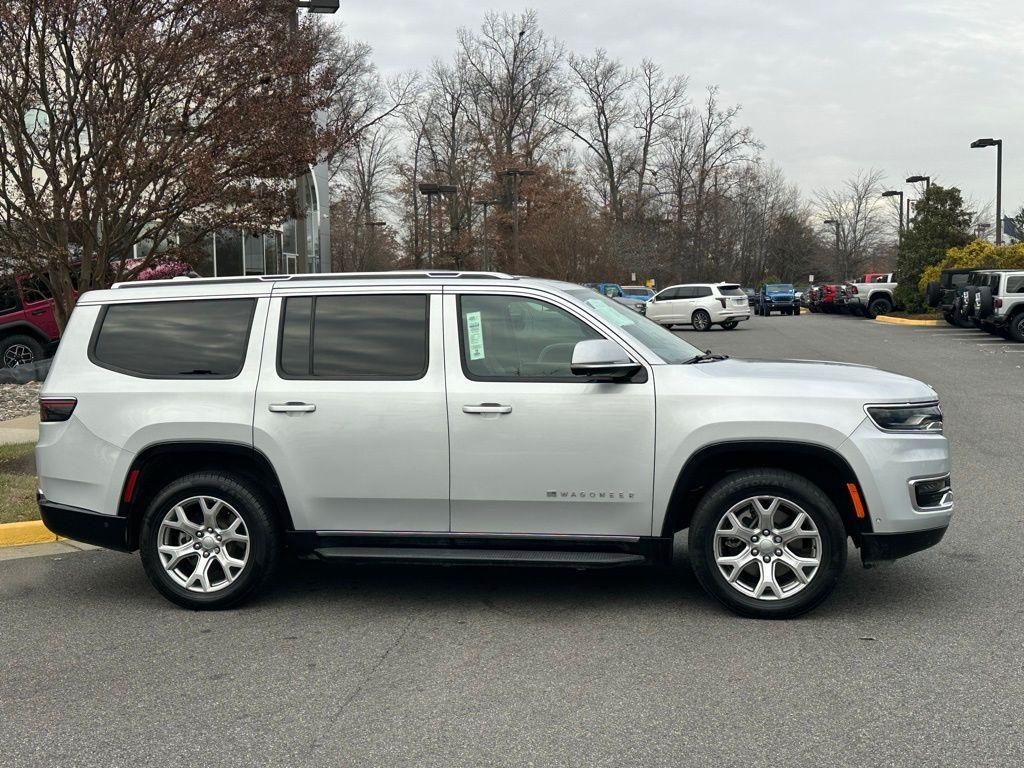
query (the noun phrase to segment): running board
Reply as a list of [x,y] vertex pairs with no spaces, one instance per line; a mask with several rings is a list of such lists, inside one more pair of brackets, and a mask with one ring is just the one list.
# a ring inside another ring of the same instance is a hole
[[543,566],[557,566],[583,568],[608,567],[639,564],[649,561],[644,555],[622,552],[487,549],[417,547],[394,548],[393,547],[325,547],[312,550],[313,554],[321,559],[371,562],[402,562],[468,564],[485,564]]

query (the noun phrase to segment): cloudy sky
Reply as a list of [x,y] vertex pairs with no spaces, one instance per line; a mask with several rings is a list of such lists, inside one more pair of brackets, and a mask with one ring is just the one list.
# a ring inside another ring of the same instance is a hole
[[691,76],[691,97],[698,98],[707,84],[719,84],[723,100],[743,104],[743,117],[766,146],[766,153],[807,196],[864,168],[880,168],[895,188],[910,174],[928,174],[941,183],[960,186],[975,204],[994,206],[995,150],[969,150],[969,143],[980,136],[1004,138],[1004,212],[1014,213],[1024,201],[1024,17],[1017,2],[1005,0],[638,0],[634,2],[539,0],[525,5],[461,0],[343,0],[338,19],[352,36],[373,45],[376,63],[385,72],[425,68],[433,58],[451,58],[458,26],[478,27],[486,8],[502,11],[538,10],[544,29],[575,52],[588,53],[598,46],[631,64],[649,56],[671,73]]

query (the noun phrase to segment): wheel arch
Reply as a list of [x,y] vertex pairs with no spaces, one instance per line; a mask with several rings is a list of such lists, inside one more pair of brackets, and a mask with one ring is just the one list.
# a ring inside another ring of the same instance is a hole
[[128,518],[127,533],[129,550],[137,549],[143,513],[162,488],[175,479],[194,472],[206,470],[220,470],[242,475],[253,482],[267,495],[284,530],[294,530],[291,513],[276,471],[267,457],[251,445],[217,441],[171,441],[151,444],[137,454],[127,472],[121,492],[117,515]]
[[49,337],[45,334],[36,326],[26,321],[18,321],[0,326],[0,344],[10,336],[21,335],[30,336],[38,341],[44,346],[52,341]]
[[[677,476],[663,520],[661,536],[669,536],[688,527],[694,511],[707,490],[720,480],[736,471],[758,468],[786,470],[802,476],[819,487],[834,503],[842,518],[848,535],[858,542],[861,534],[871,532],[870,514],[857,477],[849,463],[836,451],[823,445],[790,440],[780,441],[749,440],[720,442],[704,446],[689,457]],[[865,515],[858,515],[848,487],[849,482],[856,486]]]

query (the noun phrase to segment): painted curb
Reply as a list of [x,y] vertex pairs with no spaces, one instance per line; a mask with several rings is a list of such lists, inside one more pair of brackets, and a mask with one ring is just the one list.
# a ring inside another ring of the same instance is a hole
[[47,529],[41,520],[0,524],[0,548],[58,541],[58,537]]
[[876,322],[905,325],[926,326],[940,326],[944,322],[940,320],[921,320],[887,316],[882,315],[874,318]]

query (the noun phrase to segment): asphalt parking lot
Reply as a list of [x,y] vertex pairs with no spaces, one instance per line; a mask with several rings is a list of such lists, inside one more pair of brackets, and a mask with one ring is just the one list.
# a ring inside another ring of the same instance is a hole
[[973,331],[888,325],[842,316],[756,317],[736,331],[680,332],[700,347],[740,357],[833,359],[874,365],[920,378],[941,393],[952,447],[958,509],[952,530],[938,547],[891,565],[864,571],[854,551],[836,594],[810,616],[786,623],[737,619],[703,594],[689,571],[682,542],[674,568],[590,572],[426,567],[345,567],[291,563],[279,588],[247,608],[218,614],[187,613],[168,604],[148,586],[137,557],[101,551],[0,561],[0,766],[287,765],[378,766],[873,765],[1004,766],[1024,764],[1024,482],[1021,419],[1024,408],[1024,346]]

